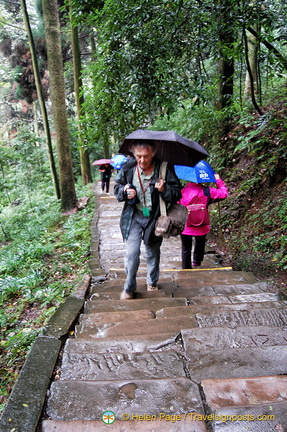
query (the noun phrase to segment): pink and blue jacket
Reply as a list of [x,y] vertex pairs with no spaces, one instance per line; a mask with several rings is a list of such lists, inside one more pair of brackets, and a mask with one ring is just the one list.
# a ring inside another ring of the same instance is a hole
[[[199,198],[201,203],[205,203],[207,207],[211,204],[218,201],[224,200],[228,195],[228,190],[223,180],[219,179],[216,182],[217,188],[211,187],[205,187],[201,184],[190,182],[181,190],[182,198],[178,202],[181,204],[186,206],[190,204],[191,200],[195,197]],[[187,235],[198,236],[207,234],[210,230],[210,225],[203,225],[199,226],[193,226],[187,227],[186,225],[182,234]]]

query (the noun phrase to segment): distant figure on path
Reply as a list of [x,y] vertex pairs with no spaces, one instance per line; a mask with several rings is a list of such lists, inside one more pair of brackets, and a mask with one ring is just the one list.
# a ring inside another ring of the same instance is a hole
[[157,284],[159,277],[160,249],[162,238],[155,236],[154,229],[156,220],[160,214],[159,195],[167,203],[174,203],[180,199],[180,190],[181,188],[179,180],[175,173],[173,165],[167,165],[166,178],[165,182],[159,175],[161,162],[155,157],[154,141],[135,141],[132,147],[134,157],[127,161],[115,178],[115,184],[114,191],[118,201],[124,201],[124,205],[121,217],[120,224],[122,235],[126,245],[125,264],[126,279],[123,291],[121,293],[120,298],[124,300],[133,298],[136,287],[136,277],[140,261],[140,247],[143,239],[146,250],[147,276],[147,291],[158,290]]
[[109,194],[109,190],[110,180],[113,170],[113,167],[109,164],[103,164],[105,165],[100,165],[99,170],[101,173],[101,185],[102,191],[103,193],[106,187],[106,193]]
[[[215,202],[223,200],[228,196],[228,190],[223,180],[221,180],[218,174],[215,174],[217,188],[211,187],[205,187],[201,184],[190,182],[181,190],[182,197],[179,201],[180,204],[188,206],[192,203],[201,203],[206,207],[205,214],[206,217],[201,220],[195,214],[196,221],[192,222],[192,213],[188,218],[184,231],[181,233],[182,253],[182,269],[190,269],[193,267],[199,267],[204,258],[206,237],[207,234],[210,230],[208,210],[209,205]],[[191,260],[192,250],[192,237],[195,237],[195,244],[193,256],[193,260]]]

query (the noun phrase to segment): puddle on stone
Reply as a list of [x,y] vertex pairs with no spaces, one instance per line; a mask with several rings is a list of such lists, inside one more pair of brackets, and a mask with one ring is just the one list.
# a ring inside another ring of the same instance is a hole
[[120,398],[136,399],[135,398],[135,392],[137,388],[138,388],[136,384],[132,383],[130,383],[123,385],[119,390],[119,394]]

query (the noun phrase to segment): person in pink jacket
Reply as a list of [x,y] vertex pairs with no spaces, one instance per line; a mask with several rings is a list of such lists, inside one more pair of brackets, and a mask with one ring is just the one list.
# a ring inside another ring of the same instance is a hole
[[[198,226],[188,226],[186,225],[181,235],[182,251],[182,269],[189,269],[200,266],[204,256],[206,236],[210,229],[209,221]],[[187,206],[192,202],[198,202],[206,204],[208,213],[208,206],[212,203],[225,199],[228,195],[228,190],[223,180],[221,180],[218,174],[215,174],[217,188],[211,187],[205,187],[201,184],[190,182],[181,190],[182,196],[179,202],[181,204]],[[193,260],[191,263],[192,247],[192,237],[195,237],[195,244],[193,256]]]

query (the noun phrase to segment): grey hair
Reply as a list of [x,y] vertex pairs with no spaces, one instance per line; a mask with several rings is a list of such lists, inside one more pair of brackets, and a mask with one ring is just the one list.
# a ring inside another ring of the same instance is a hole
[[134,140],[132,144],[131,145],[130,150],[133,154],[135,148],[144,148],[151,147],[154,152],[155,148],[155,142],[151,140]]

